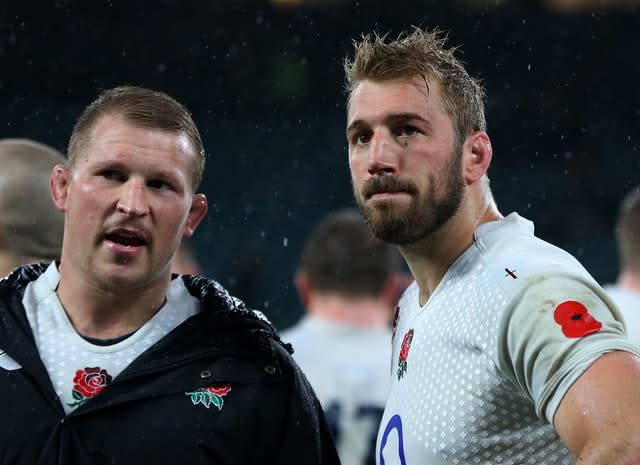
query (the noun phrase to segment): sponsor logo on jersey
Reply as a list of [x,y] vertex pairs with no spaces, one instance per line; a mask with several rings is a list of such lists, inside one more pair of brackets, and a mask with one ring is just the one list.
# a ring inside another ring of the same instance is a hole
[[586,306],[580,302],[576,301],[564,301],[555,308],[554,315],[554,320],[561,326],[563,334],[569,338],[581,338],[597,332],[602,328],[602,324],[590,314]]
[[185,394],[190,397],[193,405],[203,404],[208,409],[212,404],[220,410],[222,409],[224,402],[223,397],[227,395],[231,390],[231,386],[227,385],[217,386],[212,386],[201,388],[192,392],[186,392]]

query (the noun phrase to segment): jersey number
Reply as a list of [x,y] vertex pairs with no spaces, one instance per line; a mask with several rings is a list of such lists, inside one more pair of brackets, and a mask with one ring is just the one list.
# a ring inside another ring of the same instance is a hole
[[[368,419],[371,425],[370,431],[370,435],[368,439],[368,448],[366,454],[363,458],[362,465],[375,465],[375,449],[378,430],[383,414],[383,408],[370,405],[362,405],[357,408],[355,414],[355,418]],[[325,410],[325,415],[335,442],[338,443],[341,431],[341,424],[340,420],[341,414],[341,405],[337,402],[332,402]]]

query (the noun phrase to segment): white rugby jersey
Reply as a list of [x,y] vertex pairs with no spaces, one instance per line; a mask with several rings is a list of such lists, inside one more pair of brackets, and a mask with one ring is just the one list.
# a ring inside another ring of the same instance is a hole
[[629,339],[633,343],[640,347],[640,293],[614,285],[605,285],[604,289],[617,306],[624,319]]
[[391,353],[391,328],[368,328],[306,316],[297,325],[282,332],[281,339],[293,345],[295,351],[293,356],[307,377],[323,407],[335,441],[342,465],[373,465],[375,461],[375,442],[388,392],[389,379],[388,370]]
[[550,423],[564,394],[589,365],[604,353],[615,350],[638,352],[627,339],[619,316],[604,292],[576,259],[564,251],[535,237],[532,223],[513,213],[501,220],[484,224],[475,232],[473,244],[453,264],[425,305],[419,306],[419,291],[415,282],[406,290],[399,303],[399,314],[394,332],[390,392],[377,439],[376,456],[379,465],[499,464],[506,465],[523,464],[544,465],[573,463],[574,457],[562,444]]
[[165,304],[139,329],[132,335],[117,343],[105,346],[93,344],[78,334],[68,317],[55,291],[59,282],[59,273],[56,265],[53,261],[45,272],[34,281],[28,284],[22,301],[31,327],[40,356],[46,368],[59,399],[67,414],[97,394],[122,372],[130,363],[147,349],[187,319],[200,311],[199,301],[188,292],[181,278],[173,279],[167,289]]

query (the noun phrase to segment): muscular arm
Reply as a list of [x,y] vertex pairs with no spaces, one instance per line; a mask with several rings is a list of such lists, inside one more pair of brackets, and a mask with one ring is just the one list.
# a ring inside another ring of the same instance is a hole
[[567,392],[559,406],[554,419],[554,425],[563,442],[577,457],[576,465],[630,465],[640,464],[640,359],[631,353],[620,351],[616,351],[601,356],[582,374]]

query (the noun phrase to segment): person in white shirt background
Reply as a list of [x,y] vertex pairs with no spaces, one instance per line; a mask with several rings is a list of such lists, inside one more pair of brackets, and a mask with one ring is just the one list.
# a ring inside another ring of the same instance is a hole
[[604,288],[617,305],[625,320],[629,339],[634,343],[640,346],[640,188],[634,187],[621,201],[615,226],[615,235],[618,252],[619,266],[619,272],[616,282],[604,286]]
[[342,465],[367,465],[375,463],[375,441],[389,385],[389,366],[391,354],[391,320],[398,296],[408,283],[409,276],[402,268],[402,258],[394,247],[374,238],[357,209],[347,208],[333,211],[320,220],[306,240],[294,280],[305,313],[298,323],[282,332],[283,341],[291,343],[294,349],[293,357],[301,367],[312,385],[326,413]]

